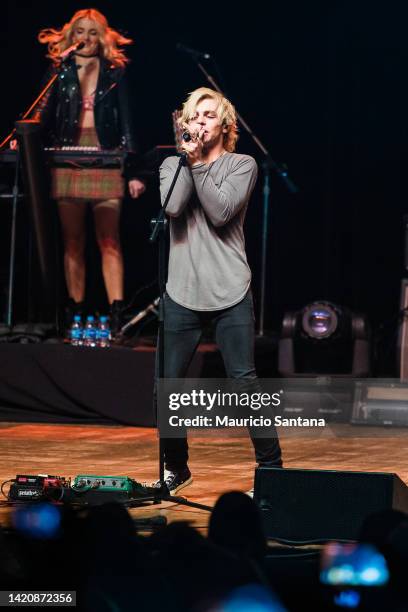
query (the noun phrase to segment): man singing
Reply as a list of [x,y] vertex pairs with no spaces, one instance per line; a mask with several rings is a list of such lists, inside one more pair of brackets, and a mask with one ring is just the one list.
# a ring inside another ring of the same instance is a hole
[[[189,133],[191,140],[182,144],[182,149],[187,153],[187,163],[182,169],[166,210],[170,218],[170,246],[168,279],[165,298],[164,378],[180,378],[185,376],[204,329],[210,322],[214,323],[217,343],[221,352],[228,377],[254,390],[259,390],[254,363],[254,316],[251,289],[251,274],[246,257],[243,227],[247,206],[257,178],[257,166],[253,157],[234,153],[238,135],[235,109],[227,99],[214,90],[203,87],[191,93],[183,106],[180,124]],[[166,471],[164,479],[172,495],[193,481],[188,465],[188,446],[186,438],[167,439],[163,440]],[[277,438],[256,438],[251,436],[258,465],[276,467],[282,467],[280,446]],[[164,202],[179,161],[177,156],[166,158],[160,169],[161,198]]]

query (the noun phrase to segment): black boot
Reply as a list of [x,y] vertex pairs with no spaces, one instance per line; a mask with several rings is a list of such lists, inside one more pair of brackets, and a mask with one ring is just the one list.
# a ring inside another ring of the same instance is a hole
[[110,307],[110,325],[112,338],[116,337],[123,326],[123,316],[124,304],[123,300],[114,300]]

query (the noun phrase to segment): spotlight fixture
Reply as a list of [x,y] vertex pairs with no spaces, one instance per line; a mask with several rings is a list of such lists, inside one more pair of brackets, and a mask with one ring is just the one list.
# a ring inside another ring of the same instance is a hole
[[336,307],[328,302],[315,302],[304,308],[302,316],[302,327],[304,332],[311,338],[322,339],[328,338],[334,334],[338,326],[338,315],[336,311]]
[[368,322],[363,315],[354,313],[344,307],[339,306],[327,301],[322,300],[310,303],[300,310],[295,312],[288,312],[284,316],[279,344],[279,355],[278,368],[281,375],[285,377],[303,377],[325,375],[348,377],[368,377],[370,370],[370,338]]

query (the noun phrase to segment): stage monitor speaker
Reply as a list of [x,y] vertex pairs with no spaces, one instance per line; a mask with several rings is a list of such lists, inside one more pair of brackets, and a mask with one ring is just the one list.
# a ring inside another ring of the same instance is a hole
[[266,536],[272,539],[289,541],[299,543],[323,540],[355,540],[366,517],[373,513],[388,509],[394,509],[408,512],[408,488],[395,473],[347,472],[320,470],[265,468],[257,468],[255,472],[255,482],[254,499],[260,507]]
[[351,421],[352,424],[361,425],[368,425],[394,427],[408,427],[408,386],[407,382],[384,382],[372,380],[374,381],[356,382],[355,387],[354,400]]
[[401,381],[408,381],[408,279],[403,278],[401,285],[400,312],[400,321],[398,334],[397,351],[397,362]]

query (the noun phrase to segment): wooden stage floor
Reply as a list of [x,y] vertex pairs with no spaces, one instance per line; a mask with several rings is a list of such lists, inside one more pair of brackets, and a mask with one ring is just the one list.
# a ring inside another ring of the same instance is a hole
[[[127,475],[141,482],[152,482],[157,476],[157,437],[156,430],[121,426],[108,426],[0,423],[0,484],[22,472],[27,474],[48,473],[71,477],[78,474]],[[328,434],[317,437],[283,437],[281,442],[285,467],[379,472],[394,472],[408,485],[408,429],[385,429],[336,424]],[[194,483],[181,492],[191,501],[212,505],[224,491],[250,489],[253,483],[254,465],[251,442],[245,437],[198,436],[190,438],[190,467],[193,473]],[[207,512],[167,503],[154,506],[130,509],[133,517],[140,518],[161,514],[167,517],[168,521],[187,520],[201,530],[206,531],[209,516]],[[9,524],[10,508],[2,506],[0,510],[0,524]]]

